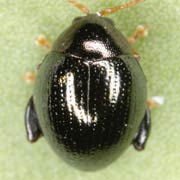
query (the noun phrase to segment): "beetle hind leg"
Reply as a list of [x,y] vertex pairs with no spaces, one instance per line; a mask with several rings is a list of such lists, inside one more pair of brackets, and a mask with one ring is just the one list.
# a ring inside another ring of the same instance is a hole
[[28,141],[33,142],[37,141],[43,134],[41,129],[39,123],[36,112],[34,107],[33,98],[34,97],[31,97],[27,105],[25,113],[25,124],[27,137]]
[[151,126],[151,122],[150,111],[148,107],[147,107],[144,117],[141,123],[137,133],[136,133],[134,138],[132,142],[133,145],[136,150],[143,150],[148,139],[150,132]]
[[36,39],[35,43],[37,44],[35,45],[41,46],[49,50],[51,49],[52,45],[50,41],[49,41],[45,35],[40,34]]

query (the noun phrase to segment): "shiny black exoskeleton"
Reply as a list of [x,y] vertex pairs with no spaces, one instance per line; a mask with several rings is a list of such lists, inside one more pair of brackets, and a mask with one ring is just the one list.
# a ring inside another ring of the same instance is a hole
[[51,52],[46,56],[41,65],[38,74],[34,93],[27,107],[26,114],[26,123],[28,138],[31,142],[37,140],[39,136],[43,134],[56,153],[69,163],[85,170],[94,170],[106,166],[115,159],[132,143],[136,149],[143,149],[148,137],[150,126],[150,116],[148,108],[146,108],[146,80],[143,72],[138,62],[133,56],[131,49],[127,41],[121,33],[115,28],[113,23],[110,19],[93,15],[78,18],[73,21],[73,23],[55,42]]

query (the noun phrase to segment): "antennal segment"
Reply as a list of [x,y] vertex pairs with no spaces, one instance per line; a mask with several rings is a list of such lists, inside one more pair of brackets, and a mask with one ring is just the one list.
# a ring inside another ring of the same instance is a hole
[[137,4],[144,1],[145,0],[133,0],[125,4],[118,6],[102,10],[102,11],[96,13],[97,15],[102,16],[103,16],[116,12],[116,11],[124,9],[135,6]]
[[88,14],[89,14],[89,9],[80,3],[75,0],[66,0],[82,11],[83,13]]

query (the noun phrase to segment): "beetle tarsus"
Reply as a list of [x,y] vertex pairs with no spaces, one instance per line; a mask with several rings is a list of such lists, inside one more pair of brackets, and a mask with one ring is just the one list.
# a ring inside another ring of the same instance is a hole
[[137,51],[136,49],[132,48],[133,54],[134,54],[134,58],[138,61],[139,61],[141,57],[140,56],[140,55]]
[[43,134],[40,127],[36,112],[34,107],[33,98],[34,97],[31,97],[26,108],[25,117],[25,124],[27,137],[28,141],[33,142],[37,141]]
[[147,107],[144,117],[141,123],[138,131],[135,136],[135,137],[132,142],[133,145],[136,150],[143,150],[145,147],[145,145],[148,139],[150,133],[151,125],[151,120],[150,111],[148,107]]
[[35,82],[36,77],[36,73],[34,72],[29,72],[31,71],[27,72],[26,72],[23,78],[24,78],[25,81],[30,84]]
[[35,42],[37,44],[35,45],[41,46],[47,49],[51,49],[51,45],[52,47],[51,43],[50,43],[45,35],[40,34],[37,38]]
[[148,30],[147,26],[142,25],[138,25],[133,35],[133,36],[130,37],[129,36],[128,41],[132,48],[132,53],[133,51],[134,57],[138,60],[140,60],[140,56],[136,49],[135,50],[132,46],[136,41],[142,37],[144,37],[148,35]]
[[147,26],[143,25],[138,25],[136,28],[135,32],[134,32],[133,36],[129,37],[128,40],[129,44],[131,44],[131,45],[135,43],[136,41],[142,37],[146,37],[148,34],[148,30]]

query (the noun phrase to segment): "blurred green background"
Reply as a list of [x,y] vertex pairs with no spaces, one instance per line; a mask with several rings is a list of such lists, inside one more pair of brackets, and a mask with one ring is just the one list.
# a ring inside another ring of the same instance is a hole
[[[180,117],[179,113],[180,101],[180,21],[180,0],[147,0],[143,3],[137,6],[108,16],[114,20],[116,27],[120,30],[127,36],[132,35],[137,25],[142,24],[148,25],[149,33],[148,37],[143,38],[136,43],[135,47],[141,55],[141,60],[140,62],[148,80],[148,89],[149,97],[159,95],[165,97],[165,104],[157,109],[152,110],[152,130],[150,138],[145,151],[141,152],[137,152],[131,147],[115,162],[105,169],[94,172],[82,172],[71,167],[58,158],[51,149],[43,138],[33,145],[29,144],[26,140],[24,124],[24,110],[28,100],[33,91],[33,84],[29,85],[23,79],[24,74],[28,71],[34,71],[47,51],[46,49],[35,46],[35,40],[39,34],[43,34],[47,36],[50,41],[54,41],[59,34],[70,24],[75,17],[83,15],[81,12],[73,7],[64,0],[0,0],[0,106],[0,179],[3,180],[51,180],[79,180],[83,179],[90,180],[106,179],[121,180],[180,180]],[[110,7],[128,1],[112,0],[93,0],[89,1],[79,1],[85,4],[94,12],[105,7]]]

